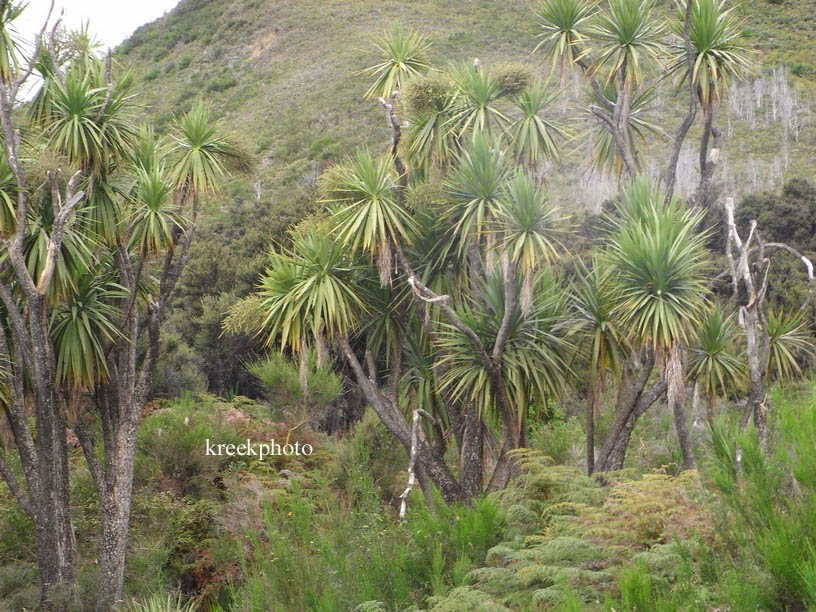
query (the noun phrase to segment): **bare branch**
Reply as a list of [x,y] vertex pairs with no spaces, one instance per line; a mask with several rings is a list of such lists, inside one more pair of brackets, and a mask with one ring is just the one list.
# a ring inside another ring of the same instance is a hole
[[[48,174],[51,181],[52,198],[56,197],[59,204],[58,211],[52,226],[52,230],[47,249],[47,257],[45,265],[38,281],[36,289],[41,295],[45,295],[54,273],[57,256],[62,244],[66,221],[76,205],[85,197],[83,192],[76,193],[62,205],[57,184],[58,171],[50,171]],[[77,172],[69,182],[69,189],[74,189],[71,185],[79,177]]]
[[411,492],[416,482],[416,465],[418,445],[421,435],[421,431],[419,425],[420,416],[424,416],[433,422],[439,428],[439,423],[433,416],[423,409],[415,409],[413,412],[411,432],[411,445],[408,472],[409,476],[406,488],[399,497],[400,501],[399,519],[404,522],[407,506],[407,499]]
[[9,87],[8,96],[10,104],[13,106],[16,101],[17,94],[19,89],[31,75],[38,59],[42,44],[42,40],[54,9],[54,0],[51,0],[47,15],[36,39],[34,51],[25,70]]
[[464,324],[453,309],[448,305],[449,297],[445,295],[441,296],[438,295],[424,285],[417,277],[412,275],[408,277],[408,282],[416,295],[425,302],[433,302],[437,304],[453,326],[463,334],[470,339],[481,355],[489,360],[488,354],[481,340],[473,330]]
[[814,266],[810,259],[803,255],[796,249],[784,243],[770,242],[772,243],[764,243],[764,247],[780,249],[784,250],[801,260],[805,267],[808,278],[808,296],[800,308],[802,311],[813,301],[814,291],[816,288],[816,281],[814,278]]
[[112,57],[110,47],[107,52],[105,73],[106,87],[106,95],[103,103],[95,119],[96,123],[100,121],[104,115],[111,100],[113,87],[112,74]]
[[501,323],[497,334],[492,353],[492,360],[496,363],[501,361],[509,330],[510,325],[516,306],[516,288],[515,284],[516,274],[516,268],[512,264],[509,256],[506,252],[502,254],[502,261],[504,277],[504,311]]
[[607,116],[601,108],[596,105],[590,105],[590,110],[598,119],[602,121],[610,132],[614,131],[614,126],[611,119]]
[[386,101],[383,97],[379,98],[380,103],[386,110],[386,118],[389,126],[392,130],[392,136],[391,153],[395,169],[399,178],[400,187],[404,188],[407,187],[407,174],[405,166],[399,155],[398,147],[401,140],[401,127],[400,122],[394,110],[399,91],[394,91],[390,97],[390,101]]

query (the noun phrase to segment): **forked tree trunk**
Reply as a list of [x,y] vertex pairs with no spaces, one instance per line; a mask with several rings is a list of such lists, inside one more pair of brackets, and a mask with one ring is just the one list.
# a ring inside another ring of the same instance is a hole
[[[354,353],[347,338],[339,337],[338,342],[341,352],[354,373],[359,386],[370,405],[388,431],[394,434],[410,455],[412,445],[411,430],[402,414],[376,386],[374,382],[367,376],[360,362]],[[444,460],[420,437],[416,447],[416,463],[433,483],[437,486],[446,502],[453,503],[465,500],[467,497],[461,485],[453,476]]]
[[667,384],[664,378],[646,388],[647,383],[654,367],[654,357],[650,350],[642,364],[635,364],[631,358],[625,365],[616,404],[615,419],[608,435],[596,459],[595,471],[602,472],[622,469],[632,432],[638,418],[666,392]]
[[[716,110],[712,101],[702,107],[703,113],[703,126],[699,154],[700,178],[694,198],[694,207],[707,208],[712,205],[713,196],[712,192],[714,172],[719,161],[722,136],[721,131],[714,126]],[[710,142],[713,136],[714,144]]]

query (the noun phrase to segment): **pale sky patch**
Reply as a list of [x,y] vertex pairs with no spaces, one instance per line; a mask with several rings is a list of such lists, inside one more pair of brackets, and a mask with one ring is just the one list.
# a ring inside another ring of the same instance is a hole
[[[168,12],[178,4],[179,0],[56,0],[51,23],[64,9],[63,22],[69,29],[77,29],[86,21],[90,21],[90,31],[98,41],[102,43],[104,49],[108,47],[114,48],[129,36],[141,25],[153,21]],[[21,17],[15,22],[17,30],[23,39],[30,41],[40,29],[50,7],[50,0],[29,0],[28,5]]]

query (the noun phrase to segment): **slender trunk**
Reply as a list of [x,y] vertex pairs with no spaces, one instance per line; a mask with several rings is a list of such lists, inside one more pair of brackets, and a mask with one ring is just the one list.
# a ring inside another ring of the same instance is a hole
[[590,475],[594,472],[595,462],[595,416],[599,410],[600,398],[600,392],[599,385],[593,380],[590,385],[589,396],[586,411],[586,450],[587,474]]
[[105,431],[105,448],[113,451],[107,453],[104,471],[104,482],[105,492],[102,510],[103,534],[101,562],[102,568],[99,586],[99,598],[96,608],[97,612],[106,612],[117,609],[122,602],[121,598],[128,538],[128,531],[132,497],[133,469],[139,406],[128,405],[127,415],[114,431]]
[[[699,154],[700,178],[694,199],[694,206],[699,208],[711,206],[713,178],[714,172],[719,158],[722,133],[714,126],[715,110],[711,102],[703,106],[703,130]],[[713,146],[710,146],[712,136],[714,140]]]
[[635,363],[636,355],[630,358],[625,365],[616,404],[616,418],[595,462],[595,471],[602,472],[618,470],[622,468],[631,435],[638,418],[668,389],[665,377],[648,387],[646,386],[654,366],[654,356],[650,350],[642,364]]
[[682,470],[696,470],[696,463],[693,453],[685,410],[685,405],[683,377],[682,352],[678,345],[674,343],[669,350],[665,374],[667,385],[667,400],[674,416],[675,428],[682,456]]
[[[697,113],[698,100],[694,80],[689,78],[687,82],[689,99],[687,113],[677,130],[670,159],[667,168],[665,178],[666,187],[665,192],[665,202],[669,204],[674,194],[676,179],[676,171],[683,143]],[[684,13],[683,36],[687,67],[690,75],[693,71],[695,54],[689,37],[693,0],[687,0]]]
[[756,303],[743,308],[743,327],[746,333],[746,350],[750,387],[750,391],[741,423],[744,427],[752,416],[763,447],[767,444],[767,433],[765,413],[766,396],[763,377],[764,371],[763,362],[764,354],[760,329],[760,316]]
[[[619,438],[625,434],[625,429],[629,418],[646,384],[654,366],[654,356],[650,351],[645,362],[641,364],[636,363],[637,354],[633,354],[624,365],[623,372],[619,386],[615,410],[615,418],[595,462],[596,471],[607,471],[610,463],[609,457],[613,450],[621,445]],[[628,440],[628,436],[623,443],[624,453]]]
[[673,411],[675,426],[682,457],[682,470],[692,470],[696,469],[696,463],[691,445],[687,420],[684,408],[684,403],[681,400],[673,401]]

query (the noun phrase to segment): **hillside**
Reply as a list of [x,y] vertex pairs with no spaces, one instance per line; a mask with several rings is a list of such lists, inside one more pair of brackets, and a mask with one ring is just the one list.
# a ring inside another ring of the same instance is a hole
[[[225,123],[261,160],[256,178],[232,183],[201,224],[180,297],[187,312],[176,329],[187,341],[209,323],[207,353],[218,333],[200,299],[231,291],[236,293],[217,299],[220,312],[256,282],[266,251],[289,224],[315,208],[317,178],[324,168],[359,146],[385,152],[390,136],[379,104],[361,99],[369,81],[353,73],[371,64],[371,38],[397,20],[431,35],[431,60],[442,67],[451,61],[524,61],[546,77],[550,67],[532,52],[538,27],[530,0],[451,2],[424,0],[406,2],[299,0],[295,1],[239,0],[226,4],[210,0],[183,0],[173,12],[141,28],[117,50],[120,62],[136,73],[145,118],[160,128],[189,108],[197,96],[206,99]],[[813,106],[816,93],[816,50],[811,43],[816,27],[808,17],[809,0],[786,0],[781,4],[742,2],[736,8],[744,22],[743,35],[761,63],[754,80],[732,84],[730,95],[721,107],[719,123],[727,135],[718,175],[726,191],[740,197],[759,190],[777,188],[790,178],[813,176],[812,160],[816,154],[816,123]],[[564,81],[564,97],[555,104],[556,119],[569,122],[577,138],[563,145],[563,161],[547,171],[551,201],[570,213],[596,209],[617,188],[614,178],[588,171],[587,130],[590,126],[584,88],[576,78]],[[658,82],[654,119],[669,134],[674,133],[686,104],[675,98],[673,84]],[[678,192],[685,195],[696,186],[699,117],[688,138],[679,163]],[[658,173],[665,165],[666,147],[659,141],[643,155],[647,172]],[[660,0],[656,10],[666,13],[674,4]],[[207,321],[191,330],[190,315]]]
[[[173,13],[138,30],[120,49],[123,62],[134,69],[142,81],[147,117],[160,126],[187,107],[198,94],[210,100],[233,129],[244,136],[263,160],[256,196],[282,215],[308,201],[315,178],[325,165],[358,145],[385,148],[388,136],[377,104],[361,100],[367,79],[352,74],[369,64],[370,37],[396,20],[432,35],[432,59],[441,64],[478,57],[485,62],[513,59],[531,63],[544,75],[548,69],[531,51],[535,45],[536,24],[532,1],[520,0],[451,3],[429,0],[405,3],[358,0],[349,2],[242,0],[228,4],[205,0],[183,0]],[[745,40],[755,48],[762,67],[755,82],[732,86],[732,97],[724,106],[721,121],[732,135],[749,144],[748,150],[735,150],[725,143],[726,171],[739,193],[779,185],[785,178],[806,175],[816,139],[810,99],[816,82],[816,51],[811,44],[816,26],[807,17],[808,0],[787,0],[779,6],[762,1],[758,4],[744,2],[736,8],[744,19]],[[659,89],[657,117],[668,132],[673,132],[682,105],[675,102],[668,82]],[[550,173],[555,188],[572,181],[576,170],[583,170],[580,152],[575,152]],[[584,206],[596,204],[598,179],[589,178],[562,194]],[[574,82],[566,85],[569,106],[582,101],[581,88]],[[767,70],[787,65],[787,78]],[[686,174],[695,172],[690,155]],[[667,11],[670,3],[661,1],[659,10]],[[662,166],[662,155],[652,163]]]

